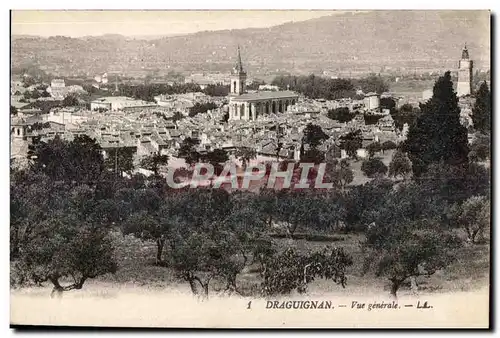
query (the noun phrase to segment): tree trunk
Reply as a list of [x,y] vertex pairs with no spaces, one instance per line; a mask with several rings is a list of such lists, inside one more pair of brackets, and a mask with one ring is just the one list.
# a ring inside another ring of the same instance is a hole
[[418,286],[416,278],[416,276],[411,276],[410,279],[411,286],[411,290],[413,294],[417,294],[418,292]]
[[293,226],[289,225],[286,227],[287,231],[287,237],[291,240],[295,239],[294,238],[294,234],[295,230]]
[[465,230],[467,234],[467,241],[471,243],[473,242],[473,238],[472,231],[468,226],[465,226]]
[[61,298],[64,290],[62,286],[60,284],[58,280],[58,277],[54,276],[50,276],[48,279],[51,281],[54,286],[51,292],[51,298],[58,297],[56,298]]
[[163,262],[162,260],[162,256],[165,243],[165,239],[161,238],[160,238],[156,240],[157,245],[157,249],[156,262],[157,265]]
[[208,299],[209,288],[209,284],[208,282],[203,285],[204,294],[204,298],[207,299]]
[[191,290],[193,294],[193,295],[197,296],[199,293],[195,283],[195,280],[193,278],[189,278],[188,281],[190,285]]
[[397,299],[397,292],[402,282],[401,280],[397,279],[390,279],[391,283],[391,287],[390,294],[393,298]]

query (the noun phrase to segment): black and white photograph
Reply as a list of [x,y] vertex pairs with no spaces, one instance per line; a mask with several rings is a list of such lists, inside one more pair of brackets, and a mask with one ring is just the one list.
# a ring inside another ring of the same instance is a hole
[[10,10],[10,203],[9,210],[10,328],[18,329],[29,327],[174,328],[437,328],[490,329],[491,265],[492,97],[491,48],[492,11],[476,10]]

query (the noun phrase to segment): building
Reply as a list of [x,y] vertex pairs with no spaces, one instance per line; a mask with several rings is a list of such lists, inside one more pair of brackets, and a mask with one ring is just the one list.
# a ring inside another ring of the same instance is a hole
[[274,85],[265,84],[263,85],[259,85],[259,88],[257,89],[262,90],[273,91],[277,91],[279,90],[278,86]]
[[104,97],[91,101],[91,110],[95,111],[101,109],[109,111],[118,111],[118,110],[131,112],[147,108],[153,108],[158,106],[155,104],[144,101],[122,96],[117,96],[115,97]]
[[65,86],[65,80],[63,79],[52,79],[50,87],[53,88],[64,88]]
[[366,93],[364,100],[364,104],[366,109],[368,110],[372,110],[379,109],[380,105],[380,97],[377,93],[371,92],[367,94]]
[[295,92],[289,91],[260,91],[249,93],[246,90],[246,83],[247,75],[243,68],[239,46],[238,48],[237,62],[231,74],[231,78],[229,98],[229,120],[256,120],[259,116],[272,113],[276,114],[286,112],[289,106],[295,105],[298,100],[298,96]]
[[459,59],[458,72],[457,95],[459,97],[473,94],[472,93],[472,89],[473,67],[473,61],[469,59],[469,55],[466,44],[462,52],[462,57],[460,61]]

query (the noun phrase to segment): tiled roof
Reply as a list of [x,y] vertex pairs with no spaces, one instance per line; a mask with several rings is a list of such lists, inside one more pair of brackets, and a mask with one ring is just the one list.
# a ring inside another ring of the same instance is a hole
[[231,98],[232,101],[242,101],[263,100],[271,99],[292,98],[298,98],[298,94],[292,91],[261,91],[259,92],[251,93],[247,93],[237,96]]

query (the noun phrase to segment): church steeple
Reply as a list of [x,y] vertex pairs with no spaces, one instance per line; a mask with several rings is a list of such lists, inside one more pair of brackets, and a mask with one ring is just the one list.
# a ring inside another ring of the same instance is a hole
[[234,72],[237,74],[240,73],[245,73],[244,69],[243,68],[242,60],[241,59],[240,47],[238,44],[237,51],[237,62],[234,68]]
[[466,43],[465,42],[464,48],[462,52],[462,59],[469,59],[469,55]]
[[246,92],[246,73],[243,68],[240,50],[240,46],[238,44],[237,53],[237,60],[232,73],[231,78],[231,82],[230,95],[240,95]]

